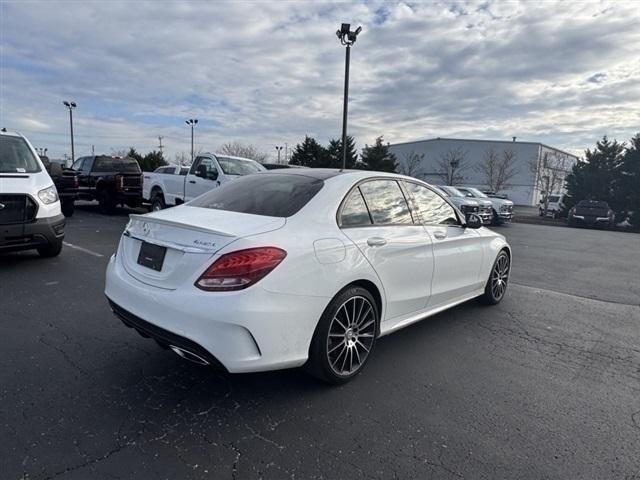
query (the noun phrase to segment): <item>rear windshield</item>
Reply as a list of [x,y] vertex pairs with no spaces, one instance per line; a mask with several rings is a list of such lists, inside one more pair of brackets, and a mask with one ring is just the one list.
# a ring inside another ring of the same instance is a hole
[[95,172],[109,172],[132,173],[140,173],[140,168],[136,160],[129,158],[116,158],[105,156],[99,156],[95,158],[92,170]]
[[226,175],[246,175],[263,171],[263,168],[256,162],[252,160],[247,160],[217,156],[216,157],[221,168]]
[[583,200],[577,204],[577,207],[583,207],[594,208],[607,209],[609,208],[607,203],[603,201]]
[[197,207],[276,217],[288,217],[294,215],[318,193],[324,184],[322,180],[301,175],[279,174],[264,174],[247,176],[226,183],[206,193],[190,202],[189,205]]
[[36,173],[41,171],[40,166],[25,140],[19,137],[14,137],[6,135],[0,135],[0,173]]

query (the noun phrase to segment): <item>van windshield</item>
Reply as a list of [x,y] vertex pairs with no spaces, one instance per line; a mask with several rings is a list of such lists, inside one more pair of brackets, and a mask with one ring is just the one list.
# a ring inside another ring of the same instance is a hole
[[549,203],[557,203],[559,201],[560,197],[558,196],[549,196],[549,200],[548,198]]
[[23,138],[4,135],[0,135],[0,173],[37,173],[41,171],[39,163],[26,142]]

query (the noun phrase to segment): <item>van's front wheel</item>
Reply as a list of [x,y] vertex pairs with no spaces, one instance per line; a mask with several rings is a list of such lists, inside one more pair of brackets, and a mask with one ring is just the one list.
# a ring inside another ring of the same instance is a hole
[[45,245],[37,248],[39,255],[44,258],[49,258],[58,256],[61,252],[63,245],[63,239],[56,239]]

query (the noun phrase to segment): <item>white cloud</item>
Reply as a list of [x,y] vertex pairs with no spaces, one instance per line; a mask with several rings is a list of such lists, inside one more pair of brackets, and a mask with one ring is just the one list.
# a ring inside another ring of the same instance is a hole
[[37,146],[47,146],[54,156],[68,152],[68,114],[60,102],[71,98],[79,104],[75,112],[77,152],[120,150],[133,145],[143,152],[155,147],[161,134],[170,154],[190,150],[186,118],[200,118],[195,140],[199,148],[211,151],[224,142],[238,139],[255,144],[275,155],[275,144],[295,144],[307,133],[324,142],[340,135],[344,52],[333,33],[342,21],[363,25],[363,31],[353,49],[349,129],[361,147],[383,133],[390,142],[449,135],[470,137],[538,140],[576,151],[588,147],[604,134],[624,140],[634,134],[640,125],[640,15],[636,2],[510,2],[498,1],[418,3],[233,2],[74,2],[33,1],[0,3],[2,39],[2,78],[0,126],[22,128]]

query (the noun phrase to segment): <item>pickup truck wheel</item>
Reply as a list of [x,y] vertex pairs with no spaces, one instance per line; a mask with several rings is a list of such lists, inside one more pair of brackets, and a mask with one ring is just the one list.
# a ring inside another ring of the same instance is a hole
[[115,202],[112,197],[107,190],[101,190],[98,195],[98,199],[101,213],[109,215],[114,214],[116,206]]
[[72,200],[63,200],[61,204],[61,208],[62,212],[65,217],[69,217],[73,216],[75,208],[74,205],[74,201]]
[[156,194],[153,199],[152,201],[151,208],[152,211],[159,211],[165,209],[166,207],[163,196],[160,194]]
[[60,239],[48,244],[44,246],[38,247],[37,250],[40,256],[44,258],[49,258],[58,256],[61,252],[63,245],[62,239]]
[[502,223],[495,209],[493,209],[492,212],[493,216],[491,225],[498,226],[502,224]]

